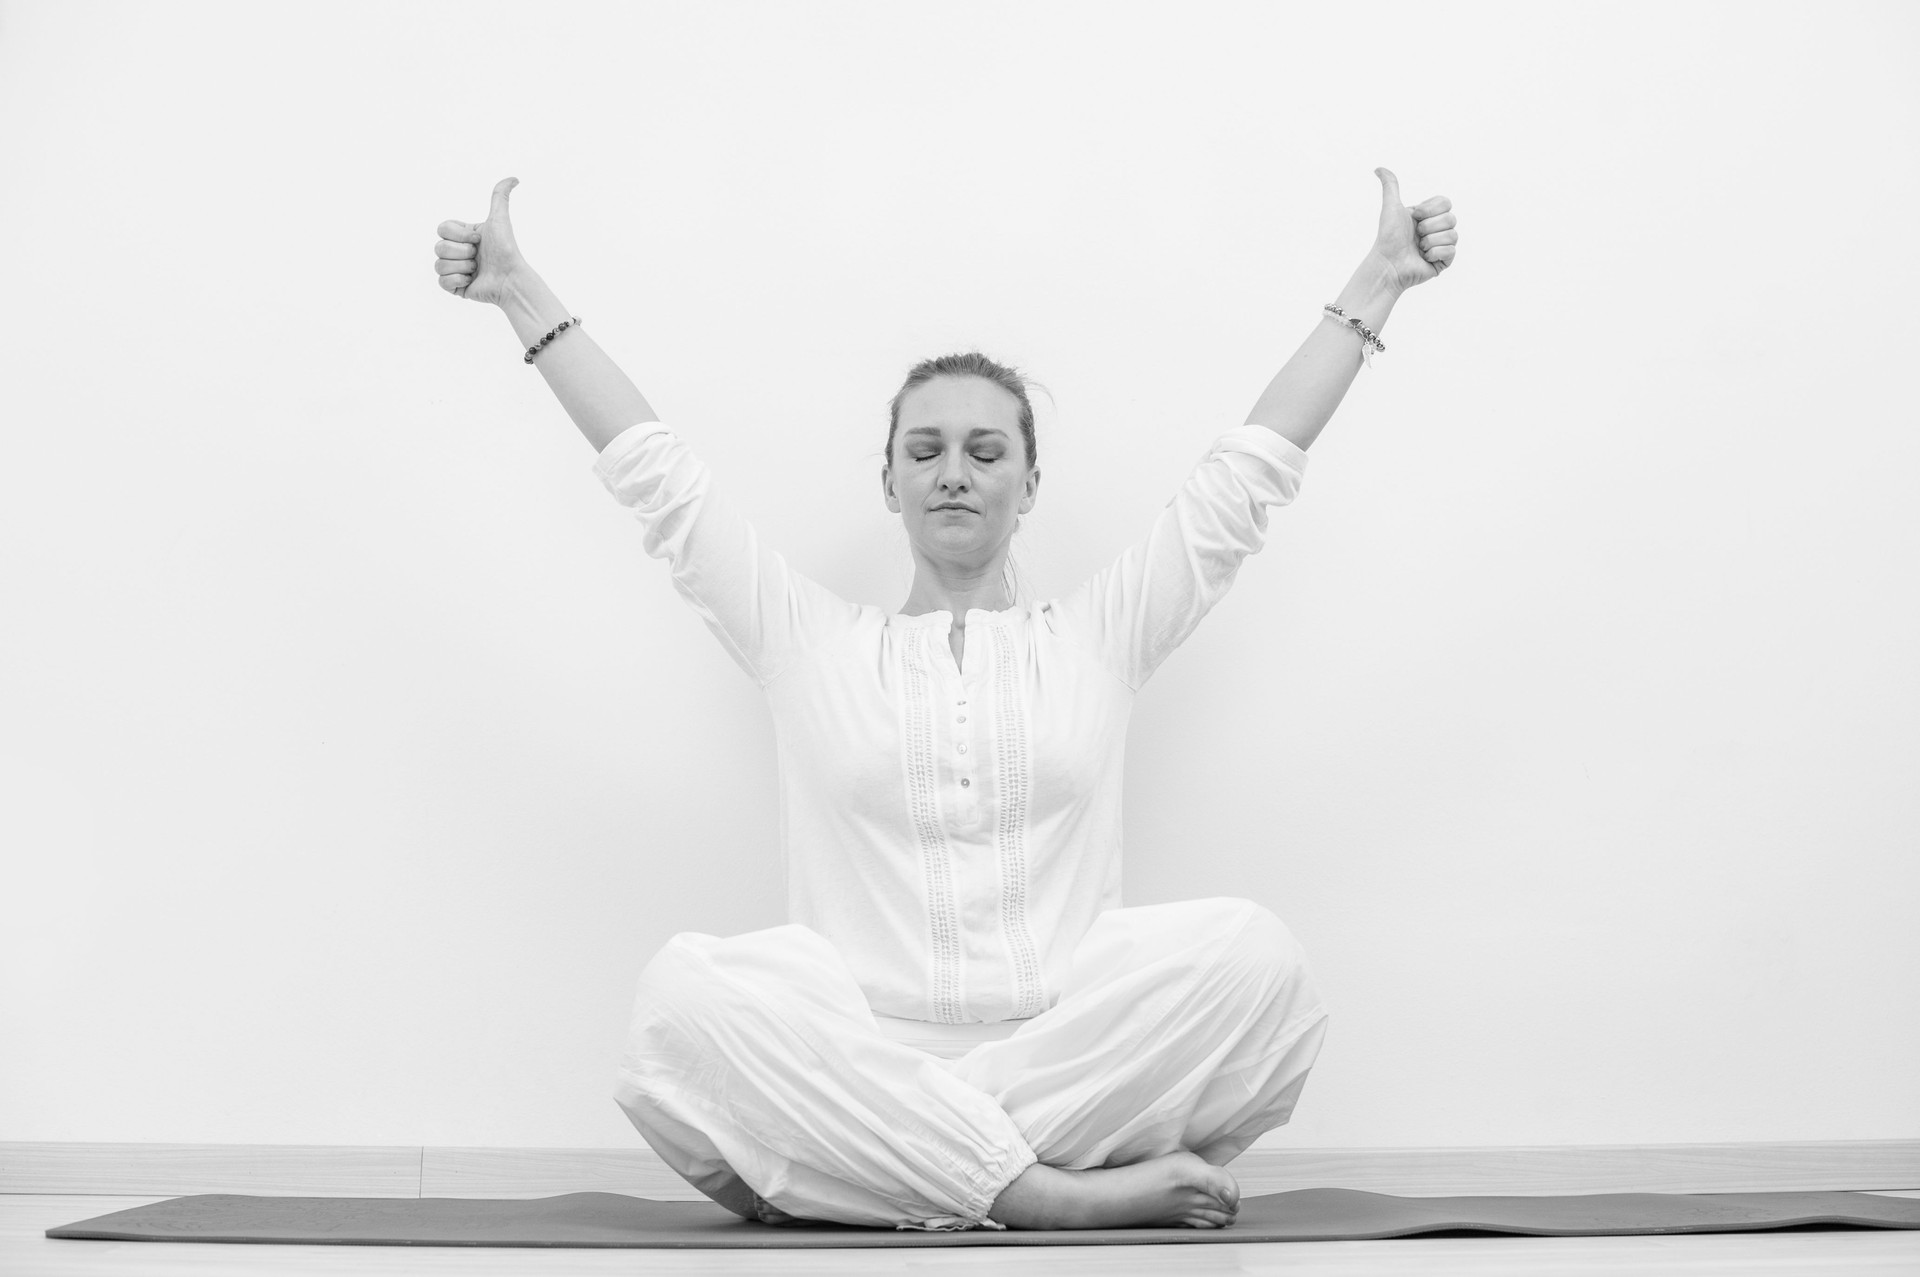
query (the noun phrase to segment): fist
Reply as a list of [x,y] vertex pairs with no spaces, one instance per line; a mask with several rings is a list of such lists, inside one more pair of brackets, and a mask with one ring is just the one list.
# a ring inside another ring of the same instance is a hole
[[1457,247],[1457,221],[1451,211],[1451,201],[1444,196],[1435,196],[1409,208],[1402,203],[1396,176],[1389,170],[1380,167],[1374,171],[1381,182],[1383,203],[1373,252],[1387,264],[1403,289],[1435,278],[1453,262]]
[[493,190],[488,220],[478,225],[452,220],[439,225],[435,265],[441,287],[455,295],[482,302],[500,303],[514,274],[525,269],[509,220],[508,196],[519,180],[511,177],[500,181]]

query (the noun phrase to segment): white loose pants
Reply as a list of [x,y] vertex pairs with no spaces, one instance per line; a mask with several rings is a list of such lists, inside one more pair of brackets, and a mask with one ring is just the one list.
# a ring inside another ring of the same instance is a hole
[[686,932],[670,940],[642,973],[615,1098],[648,1144],[691,1185],[746,1218],[793,1218],[909,1228],[997,1227],[986,1216],[1000,1192],[1035,1161],[1064,1169],[1124,1165],[1184,1149],[1223,1166],[1265,1132],[1288,1121],[1323,1038],[1327,1018],[1294,937],[1270,911],[1247,900],[1215,899],[1114,910],[1100,916],[1078,947],[1054,1007],[952,1060],[883,1035],[858,985],[832,946],[812,930],[789,924],[724,940]]

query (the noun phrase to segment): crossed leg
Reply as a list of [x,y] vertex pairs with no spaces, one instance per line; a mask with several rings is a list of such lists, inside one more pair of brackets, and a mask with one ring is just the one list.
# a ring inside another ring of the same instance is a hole
[[994,1098],[1022,1130],[1039,1157],[997,1200],[990,1218],[1013,1227],[1107,1227],[1145,1224],[1220,1227],[1233,1221],[1239,1188],[1223,1167],[1263,1133],[1288,1121],[1323,1038],[1327,1020],[1297,944],[1273,913],[1244,900],[1203,900],[1109,912],[1098,919],[1077,949],[1056,1006],[1004,1040],[980,1046],[952,1066],[957,1074]]
[[804,927],[785,926],[724,940],[689,934],[677,935],[644,970],[615,1097],[644,1138],[678,1173],[715,1200],[750,1219],[800,1218],[910,1228],[1119,1226],[1152,1222],[1217,1226],[1231,1220],[1239,1191],[1222,1167],[1262,1133],[1287,1121],[1324,1034],[1326,1018],[1294,939],[1270,912],[1245,900],[1205,900],[1113,911],[1101,917],[1079,946],[1055,1006],[1007,1037],[948,1062],[880,1036],[860,990],[829,943]]

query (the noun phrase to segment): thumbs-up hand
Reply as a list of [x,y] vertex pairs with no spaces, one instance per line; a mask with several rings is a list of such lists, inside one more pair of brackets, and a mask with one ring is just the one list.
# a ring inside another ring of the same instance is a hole
[[486,222],[476,225],[454,220],[445,221],[438,227],[439,240],[436,246],[436,269],[441,287],[459,297],[499,304],[514,273],[525,269],[509,219],[508,196],[519,180],[510,176],[496,184],[492,194],[490,211]]
[[1382,205],[1377,236],[1372,252],[1386,263],[1403,289],[1434,279],[1453,262],[1457,243],[1456,219],[1451,211],[1451,201],[1444,196],[1435,196],[1411,207],[1402,204],[1397,178],[1389,169],[1378,168],[1374,171],[1382,184]]

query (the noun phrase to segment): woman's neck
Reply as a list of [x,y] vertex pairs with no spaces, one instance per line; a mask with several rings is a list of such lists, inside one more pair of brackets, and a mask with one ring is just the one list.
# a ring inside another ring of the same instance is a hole
[[951,613],[956,625],[964,625],[968,610],[1003,611],[1013,606],[1003,577],[1003,563],[978,576],[941,574],[921,566],[917,571],[907,600],[900,610],[903,615],[914,616],[940,611]]

